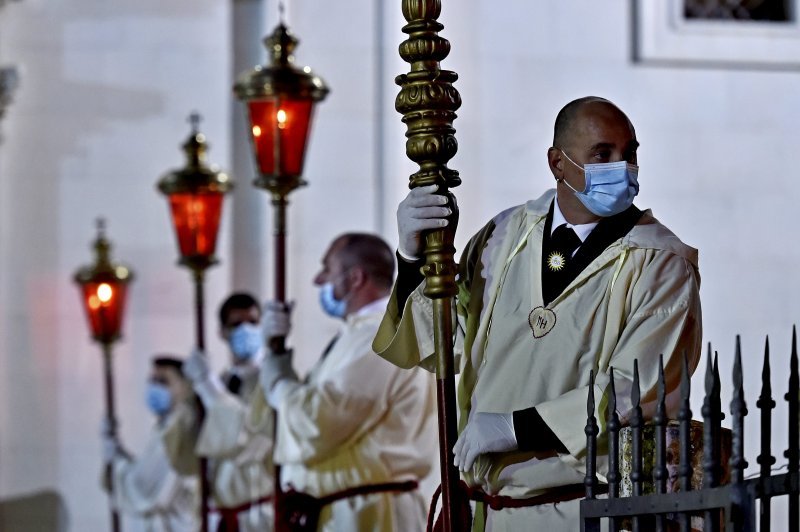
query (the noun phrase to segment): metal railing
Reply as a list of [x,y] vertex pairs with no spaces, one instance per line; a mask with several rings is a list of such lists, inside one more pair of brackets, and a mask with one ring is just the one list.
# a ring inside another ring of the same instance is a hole
[[757,459],[760,469],[757,477],[745,479],[744,472],[747,465],[744,452],[745,418],[748,412],[744,395],[740,341],[737,335],[733,377],[733,393],[730,405],[731,433],[730,483],[720,484],[723,471],[721,425],[723,417],[720,396],[720,380],[716,354],[712,360],[710,346],[705,377],[705,396],[702,409],[703,425],[702,487],[693,490],[691,480],[694,472],[690,454],[690,427],[691,421],[689,369],[685,356],[680,385],[678,491],[668,492],[666,431],[668,420],[666,415],[663,358],[659,362],[656,410],[652,420],[655,436],[655,464],[652,471],[653,493],[646,494],[641,490],[645,479],[642,455],[644,421],[641,408],[638,363],[634,364],[633,386],[631,392],[632,410],[627,420],[632,434],[630,476],[631,496],[620,496],[620,419],[617,411],[612,367],[606,420],[608,457],[608,498],[598,498],[597,455],[599,430],[595,414],[594,377],[592,373],[587,406],[586,496],[581,502],[581,531],[599,532],[602,519],[608,519],[608,529],[613,532],[629,526],[634,532],[647,530],[664,531],[677,529],[683,532],[692,530],[692,517],[702,517],[703,531],[755,531],[758,519],[760,532],[771,531],[771,498],[788,495],[788,532],[800,532],[800,420],[798,416],[800,397],[796,330],[793,330],[788,391],[784,398],[788,403],[788,447],[783,454],[788,460],[788,473],[773,475],[772,466],[776,460],[771,451],[772,411],[776,405],[772,395],[768,339],[765,347],[761,393],[756,405],[760,412],[761,451]]

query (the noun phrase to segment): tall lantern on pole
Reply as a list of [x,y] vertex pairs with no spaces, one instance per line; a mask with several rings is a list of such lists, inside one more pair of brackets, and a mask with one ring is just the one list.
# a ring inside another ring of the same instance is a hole
[[[227,175],[207,164],[207,146],[205,136],[199,132],[200,115],[193,113],[190,117],[192,132],[183,146],[187,159],[186,167],[166,173],[158,183],[158,189],[168,197],[180,255],[179,264],[191,270],[195,287],[195,316],[196,348],[202,351],[205,347],[204,298],[203,286],[205,270],[217,263],[215,251],[224,195],[232,189],[233,183]],[[210,495],[206,459],[200,458],[201,500],[201,523],[203,532],[208,532],[208,503]]]
[[[313,73],[309,67],[298,68],[294,63],[293,53],[298,41],[281,21],[270,36],[264,39],[264,43],[271,57],[271,63],[257,67],[241,76],[234,87],[235,96],[246,105],[258,176],[254,181],[254,185],[270,192],[274,215],[273,225],[275,268],[275,299],[282,302],[286,300],[285,288],[286,282],[286,208],[288,204],[288,195],[295,189],[306,184],[301,177],[308,138],[315,104],[325,98],[329,91],[324,81]],[[283,352],[283,341],[272,348],[276,352]]]
[[[272,60],[269,64],[259,66],[241,75],[234,87],[234,93],[246,106],[258,174],[253,183],[257,187],[267,190],[270,194],[273,207],[274,271],[274,298],[280,302],[286,302],[286,238],[287,228],[286,215],[289,193],[306,183],[302,178],[303,163],[315,105],[326,97],[329,91],[324,81],[313,73],[309,67],[295,67],[293,54],[298,42],[281,20],[271,35],[263,41]],[[280,467],[275,464],[275,530],[282,530],[280,505],[281,501]],[[269,348],[274,353],[286,353],[285,338],[274,338]]]
[[[117,425],[115,409],[112,363],[112,346],[121,336],[121,328],[128,283],[133,279],[133,273],[125,266],[112,262],[110,257],[111,243],[106,239],[104,223],[101,218],[97,223],[98,235],[93,245],[95,253],[95,260],[93,264],[79,268],[74,275],[74,280],[81,288],[82,302],[87,316],[93,339],[102,345],[103,355],[105,404],[109,435],[116,439]],[[111,505],[111,529],[115,532],[120,531],[120,520],[118,512],[114,509],[113,500],[114,487],[111,481],[111,463],[106,467]]]

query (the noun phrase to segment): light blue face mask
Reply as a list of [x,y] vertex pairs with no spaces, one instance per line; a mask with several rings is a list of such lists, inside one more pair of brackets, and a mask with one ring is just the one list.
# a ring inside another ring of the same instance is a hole
[[258,325],[246,322],[238,325],[230,334],[230,344],[231,350],[236,357],[241,360],[245,360],[253,358],[259,351],[263,344],[262,333]]
[[170,411],[172,404],[172,398],[170,390],[163,384],[152,382],[148,382],[146,392],[146,402],[149,409],[157,416],[163,416]]
[[632,205],[634,197],[638,194],[639,188],[638,179],[639,166],[623,161],[607,163],[586,164],[582,167],[573,161],[565,152],[561,150],[568,161],[585,172],[585,188],[582,192],[576,191],[566,180],[562,181],[571,189],[586,208],[595,215],[603,217],[609,217],[624,211]]
[[338,300],[335,296],[333,283],[329,282],[320,286],[320,303],[323,310],[332,317],[341,318],[345,317],[347,304],[346,299]]

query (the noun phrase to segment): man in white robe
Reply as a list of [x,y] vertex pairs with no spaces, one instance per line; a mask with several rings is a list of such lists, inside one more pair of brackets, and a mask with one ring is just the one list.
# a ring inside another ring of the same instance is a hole
[[[321,506],[316,529],[323,531],[414,531],[424,529],[427,506],[416,485],[429,474],[436,459],[435,391],[432,376],[423,370],[405,371],[375,356],[371,344],[387,302],[394,271],[394,254],[380,238],[369,234],[347,233],[333,240],[322,261],[322,268],[313,281],[320,287],[320,303],[327,314],[342,321],[339,331],[304,381],[300,381],[292,369],[291,354],[270,353],[265,359],[261,375],[265,401],[277,411],[277,436],[274,460],[281,468],[281,486],[289,495],[287,509],[279,503],[278,511],[295,516],[285,516],[292,524],[304,519],[312,496]],[[288,336],[290,329],[288,308],[273,301],[265,306],[264,330],[268,346],[271,338]],[[261,412],[267,416],[269,411],[262,400]]]
[[[201,401],[205,411],[199,431],[190,431],[177,425],[165,433],[164,438],[168,448],[176,451],[169,454],[172,461],[188,461],[193,454],[195,465],[200,457],[208,459],[207,475],[210,488],[212,515],[210,521],[219,532],[260,532],[272,530],[274,518],[272,503],[274,480],[270,468],[271,440],[266,426],[249,426],[248,407],[257,388],[260,363],[264,350],[260,325],[261,309],[255,298],[245,293],[236,293],[226,298],[219,310],[220,333],[230,347],[230,364],[220,377],[210,372],[207,354],[196,351],[185,362],[184,371]],[[241,438],[247,432],[251,437]]]
[[[659,356],[663,354],[669,392],[676,390],[684,352],[693,371],[700,357],[701,321],[697,251],[685,245],[647,211],[641,211],[631,204],[639,186],[635,131],[627,117],[611,101],[589,96],[569,103],[558,115],[548,162],[557,187],[534,200],[499,213],[470,240],[459,263],[457,309],[459,324],[455,350],[460,354],[457,394],[460,436],[454,448],[455,460],[474,499],[492,500],[496,511],[484,502],[476,503],[473,530],[578,530],[584,471],[586,408],[590,369],[595,371],[596,414],[604,432],[610,370],[613,366],[620,413],[624,419],[629,409],[634,359],[638,361],[644,413],[652,413]],[[431,302],[422,295],[421,232],[450,224],[447,198],[436,194],[436,185],[413,189],[397,210],[401,261],[397,283],[373,347],[377,353],[401,367],[430,366],[433,349]],[[674,404],[676,393],[669,393],[668,407]],[[514,508],[523,499],[525,507]]]
[[157,418],[156,425],[146,446],[138,456],[134,457],[127,453],[117,440],[104,431],[104,449],[107,461],[111,466],[111,481],[113,485],[113,503],[122,513],[139,518],[147,532],[195,532],[198,528],[199,505],[197,476],[179,474],[171,467],[162,438],[165,428],[176,423],[192,423],[193,409],[191,387],[181,373],[181,360],[170,357],[159,357],[154,359],[147,391],[147,404]]

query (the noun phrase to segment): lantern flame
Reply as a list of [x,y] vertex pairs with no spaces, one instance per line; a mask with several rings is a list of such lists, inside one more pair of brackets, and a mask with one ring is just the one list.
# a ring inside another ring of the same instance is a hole
[[256,125],[252,127],[252,133],[254,137],[260,137],[261,135],[261,128],[257,125]]
[[113,291],[110,285],[106,283],[101,283],[97,289],[97,297],[100,303],[104,304],[109,302],[112,298],[113,294]]
[[278,123],[278,127],[279,129],[283,129],[286,127],[287,117],[286,111],[280,108],[277,112],[276,116]]

